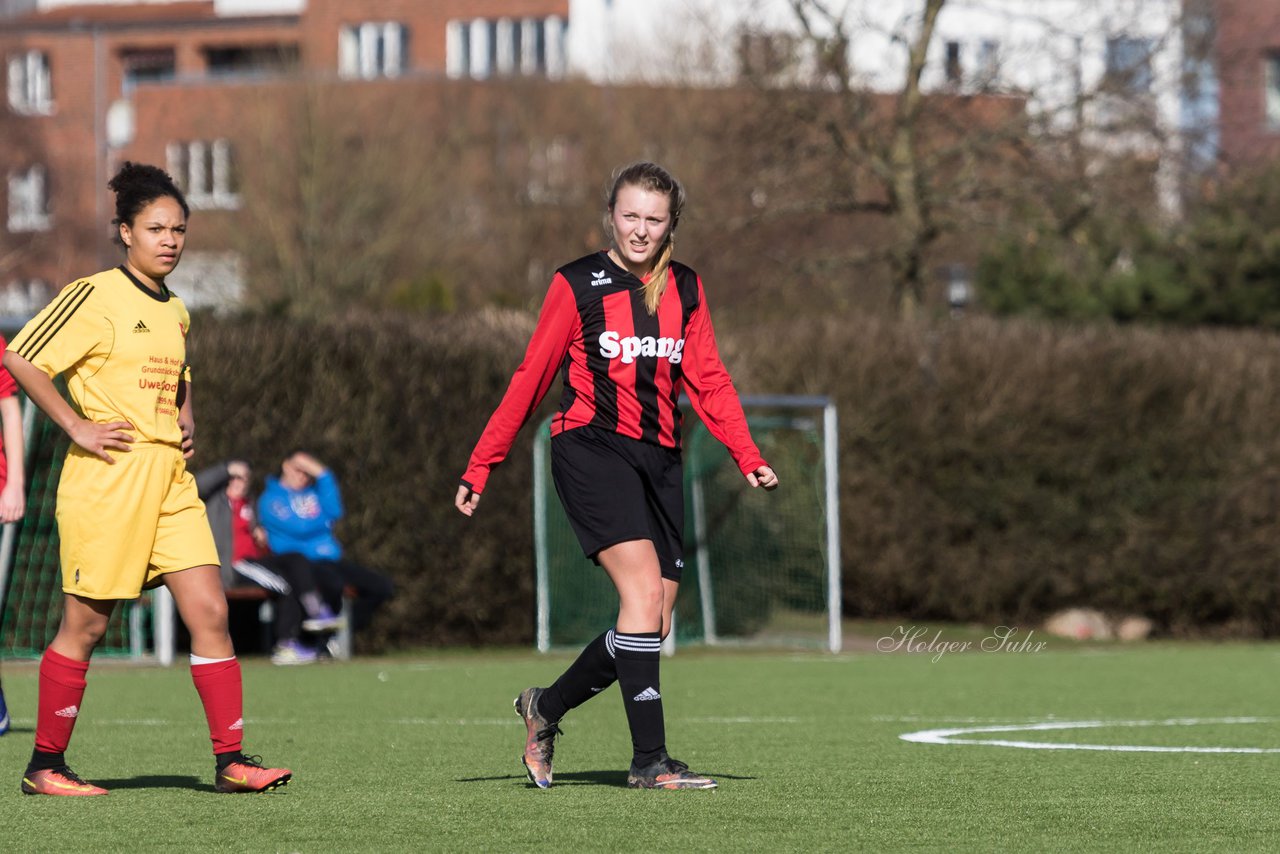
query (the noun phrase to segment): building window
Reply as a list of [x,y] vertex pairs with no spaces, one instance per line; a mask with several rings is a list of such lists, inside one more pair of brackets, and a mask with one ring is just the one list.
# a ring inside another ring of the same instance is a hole
[[184,305],[189,309],[211,308],[215,310],[225,310],[233,308],[242,302],[245,291],[245,263],[238,253],[227,251],[187,251],[183,256],[181,266],[166,278],[166,282],[172,290],[181,293]]
[[1280,53],[1271,53],[1264,59],[1264,98],[1265,120],[1267,128],[1274,131],[1280,130]]
[[240,204],[233,159],[233,149],[227,139],[218,139],[211,141],[169,142],[166,151],[167,171],[175,180],[193,209],[237,209]]
[[175,51],[169,47],[159,49],[124,50],[120,56],[123,73],[123,94],[128,95],[136,85],[143,83],[162,82],[176,79],[177,68]]
[[1134,95],[1150,93],[1154,80],[1151,60],[1155,47],[1153,39],[1126,37],[1109,37],[1106,46],[1105,62],[1106,66],[1106,80],[1109,88],[1120,93]]
[[566,21],[556,16],[543,18],[515,18],[451,20],[446,27],[446,72],[452,78],[486,79],[492,76],[539,75],[555,78],[563,76],[566,65],[565,49]]
[[14,112],[24,114],[50,114],[53,109],[53,101],[51,72],[47,54],[40,51],[29,51],[15,55],[8,58],[8,95],[10,107]]
[[984,89],[993,87],[998,83],[1000,72],[1000,45],[998,41],[984,38],[979,44],[974,80],[977,86]]
[[752,31],[740,32],[738,39],[738,63],[740,75],[746,79],[756,81],[779,81],[793,71],[798,52],[796,38],[789,34]]
[[33,165],[23,172],[9,174],[8,182],[8,230],[13,233],[47,231],[51,226],[51,217],[49,213],[46,169],[40,165]]
[[25,320],[29,319],[39,312],[49,301],[54,294],[50,285],[39,279],[11,281],[0,293],[0,317]]
[[961,58],[961,44],[957,41],[946,41],[945,46],[944,73],[946,82],[949,86],[958,87],[963,83],[963,70]]
[[283,73],[297,68],[299,64],[299,50],[297,44],[279,44],[270,46],[230,47],[212,47],[205,50],[206,66],[210,75],[217,77],[260,77]]
[[358,78],[371,79],[382,77],[392,78],[400,76],[408,67],[408,30],[404,25],[394,22],[366,22],[361,24],[344,26],[339,32],[339,76],[350,79]]
[[446,29],[446,72],[449,77],[456,79],[466,76],[471,66],[470,47],[470,22],[455,20],[448,22]]

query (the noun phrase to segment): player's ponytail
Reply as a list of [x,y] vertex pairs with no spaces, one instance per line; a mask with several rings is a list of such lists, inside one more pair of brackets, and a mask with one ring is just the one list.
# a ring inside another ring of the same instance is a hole
[[685,191],[680,182],[664,168],[652,162],[643,161],[631,164],[620,169],[615,173],[608,196],[607,210],[604,218],[606,232],[611,242],[615,239],[611,217],[620,189],[625,186],[635,186],[646,191],[665,194],[669,197],[671,222],[662,246],[659,250],[653,267],[643,286],[645,304],[649,314],[654,315],[667,284],[674,243],[674,236],[685,201]]
[[643,289],[646,308],[651,316],[656,314],[657,308],[668,281],[668,273],[673,250],[673,239],[669,232],[658,255],[651,273],[645,281]]

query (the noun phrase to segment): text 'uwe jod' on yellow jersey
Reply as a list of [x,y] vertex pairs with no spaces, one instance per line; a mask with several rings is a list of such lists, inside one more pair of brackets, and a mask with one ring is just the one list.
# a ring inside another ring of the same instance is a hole
[[85,418],[98,424],[124,420],[133,425],[135,443],[181,446],[181,433],[177,423],[176,395],[180,380],[190,380],[184,341],[190,325],[189,313],[181,300],[164,288],[158,293],[149,289],[122,266],[70,283],[10,341],[8,348],[53,378],[64,373],[72,400]]

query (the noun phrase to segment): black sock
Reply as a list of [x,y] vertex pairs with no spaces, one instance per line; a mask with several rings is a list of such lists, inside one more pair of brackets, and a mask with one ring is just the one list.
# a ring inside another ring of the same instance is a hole
[[612,650],[614,630],[610,629],[586,645],[576,660],[539,698],[538,711],[541,716],[551,721],[559,721],[566,712],[581,705],[610,686],[617,678],[615,659]]
[[66,765],[65,755],[61,752],[54,753],[37,750],[34,750],[26,771],[31,772],[62,767]]
[[244,759],[244,755],[242,751],[237,750],[215,754],[216,770],[220,772],[230,764]]
[[659,632],[630,634],[616,633],[614,639],[617,675],[631,732],[633,745],[633,762],[640,767],[650,765],[665,753],[665,728],[659,681],[660,649],[661,641]]

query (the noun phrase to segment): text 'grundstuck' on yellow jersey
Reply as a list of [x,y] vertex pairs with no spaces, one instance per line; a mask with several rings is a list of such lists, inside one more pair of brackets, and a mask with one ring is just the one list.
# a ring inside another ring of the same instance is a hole
[[65,287],[60,294],[15,336],[7,347],[51,377],[64,373],[72,400],[86,419],[100,424],[123,420],[133,425],[135,442],[181,446],[181,435],[177,422],[176,394],[180,380],[189,380],[184,343],[191,319],[182,301],[164,288],[159,294],[147,288],[122,266],[81,279]]

